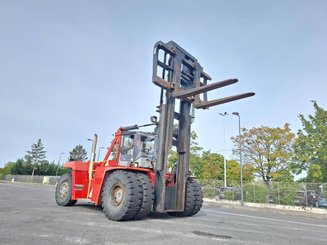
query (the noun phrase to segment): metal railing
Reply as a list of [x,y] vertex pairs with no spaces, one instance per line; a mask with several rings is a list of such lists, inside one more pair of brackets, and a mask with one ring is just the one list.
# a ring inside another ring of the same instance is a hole
[[[322,197],[327,199],[327,183],[316,183],[294,182],[270,182],[269,184],[262,182],[243,182],[243,193],[245,202],[256,203],[266,203],[282,205],[316,207],[318,199]],[[197,180],[201,186],[203,190],[204,197],[217,200],[218,202],[222,200],[236,201],[240,200],[240,181],[228,181],[228,187],[224,187],[224,180]],[[16,175],[5,175],[2,180],[13,182],[18,182],[35,183],[47,185],[55,185],[60,176],[46,176]]]
[[[327,198],[327,183],[316,183],[294,182],[272,182],[268,183],[260,182],[244,182],[243,193],[245,202],[258,203],[267,203],[283,205],[300,206],[308,206],[316,207],[320,198]],[[240,185],[239,181],[229,181],[228,187],[224,187],[224,180],[198,180],[203,189],[204,197],[217,200],[217,201],[224,200],[236,201],[240,199]]]

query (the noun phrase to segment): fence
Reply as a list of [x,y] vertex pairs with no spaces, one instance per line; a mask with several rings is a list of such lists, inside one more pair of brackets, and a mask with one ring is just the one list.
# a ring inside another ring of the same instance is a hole
[[[260,203],[269,203],[285,205],[316,206],[317,206],[317,202],[320,197],[327,198],[327,183],[315,183],[293,182],[271,182],[268,184],[261,182],[243,182],[243,194],[245,202]],[[224,181],[218,180],[197,180],[202,187],[205,198],[209,198],[218,200],[240,200],[240,181],[229,181],[229,187],[224,187]],[[9,181],[35,183],[50,185],[55,185],[60,176],[46,176],[16,175],[5,175],[2,180]]]
[[[243,182],[243,194],[245,202],[260,203],[270,203],[284,205],[316,206],[320,206],[320,198],[327,198],[327,183],[315,183],[293,182],[271,182],[268,184],[261,182]],[[204,197],[218,200],[240,200],[241,196],[239,181],[229,181],[229,187],[224,187],[224,182],[219,180],[198,180],[198,181],[202,187],[204,193]],[[326,204],[321,204],[324,208]]]
[[19,182],[36,183],[48,185],[55,185],[60,176],[41,176],[33,175],[35,176],[27,175],[5,175],[2,179],[6,181]]

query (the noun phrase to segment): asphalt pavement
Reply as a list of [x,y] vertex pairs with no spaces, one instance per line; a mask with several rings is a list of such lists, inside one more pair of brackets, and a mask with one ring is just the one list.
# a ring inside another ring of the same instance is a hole
[[267,209],[258,209],[228,206],[205,204],[200,212],[193,217],[181,218],[172,217],[165,214],[151,214],[145,219],[138,221],[114,222],[107,219],[100,208],[93,205],[86,200],[77,202],[73,207],[58,207],[54,198],[54,187],[40,186],[17,183],[0,183],[0,244],[109,244],[185,244],[189,245],[196,244],[279,244],[327,244],[327,216],[302,213],[274,211]]

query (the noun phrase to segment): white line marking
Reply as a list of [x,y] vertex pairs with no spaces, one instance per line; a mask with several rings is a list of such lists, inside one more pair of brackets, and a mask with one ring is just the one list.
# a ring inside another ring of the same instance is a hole
[[253,216],[249,215],[232,213],[228,212],[218,211],[206,209],[202,209],[203,211],[217,213],[229,215],[243,217],[255,219],[265,220],[270,221],[284,222],[286,223],[303,225],[317,227],[327,228],[327,225],[316,224],[300,222],[296,221],[285,220],[279,219],[262,217],[258,216]]
[[[215,223],[218,225],[222,225],[222,223],[220,223],[214,220],[201,217],[194,217],[194,219],[201,221]],[[258,226],[255,223],[251,224],[248,222],[236,221],[238,222],[233,221],[233,224],[236,224],[241,226],[245,225],[246,226]],[[292,230],[305,231],[305,229],[301,228],[291,227],[278,225],[278,228],[283,229]],[[271,227],[275,228],[277,226],[275,225],[269,224],[265,224],[265,227]]]

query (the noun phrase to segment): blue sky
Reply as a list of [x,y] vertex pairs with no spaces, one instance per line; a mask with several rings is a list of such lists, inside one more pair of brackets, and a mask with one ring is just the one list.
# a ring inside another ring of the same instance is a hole
[[[223,132],[223,119],[218,112],[240,112],[242,127],[251,128],[263,125],[275,127],[290,123],[294,133],[302,126],[297,115],[314,113],[310,100],[316,100],[320,106],[327,108],[327,68],[327,1],[285,1],[279,0],[273,1],[197,0],[163,1],[30,1],[0,0],[0,158],[0,166],[24,156],[31,145],[41,138],[47,151],[47,158],[57,162],[60,152],[65,152],[65,160],[73,146],[81,144],[89,151],[91,145],[88,139],[96,132],[99,136],[99,146],[108,146],[118,126],[148,123],[150,116],[155,114],[155,107],[158,103],[160,89],[151,83],[153,45],[160,40],[166,42],[173,40],[197,58],[208,74],[216,81],[237,77],[240,83],[209,93],[211,99],[254,90],[255,97],[196,112],[196,120],[192,127],[198,134],[198,143],[207,150],[221,153],[224,145]],[[226,144],[226,156],[231,157],[232,144],[230,138],[238,133],[238,122],[236,116],[229,116],[225,118]]]

